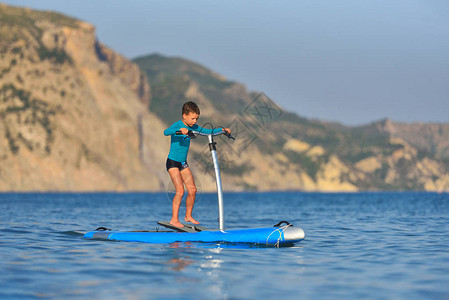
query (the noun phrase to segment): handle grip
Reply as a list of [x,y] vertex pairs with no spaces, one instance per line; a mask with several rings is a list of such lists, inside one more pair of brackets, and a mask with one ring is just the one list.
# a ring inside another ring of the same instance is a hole
[[230,136],[232,135],[226,132],[223,134],[230,139],[234,140],[236,139],[232,136]]
[[[194,139],[196,138],[196,135],[190,130],[188,130],[188,132],[186,136],[185,135],[185,139],[189,138]],[[179,130],[175,132],[175,135],[183,135],[181,131],[182,130]]]

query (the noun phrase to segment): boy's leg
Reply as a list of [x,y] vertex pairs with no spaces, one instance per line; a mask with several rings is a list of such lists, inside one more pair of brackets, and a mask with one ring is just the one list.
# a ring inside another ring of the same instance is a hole
[[184,192],[183,180],[181,176],[180,172],[178,168],[169,168],[168,172],[173,183],[175,188],[175,195],[172,202],[172,219],[170,220],[170,224],[175,226],[178,227],[184,227],[180,222],[178,216],[181,202]]
[[194,219],[192,215],[193,208],[195,200],[197,190],[193,176],[190,170],[190,168],[186,168],[180,172],[183,181],[186,186],[188,194],[186,200],[186,210],[185,221],[190,222],[194,224],[199,224],[199,222]]

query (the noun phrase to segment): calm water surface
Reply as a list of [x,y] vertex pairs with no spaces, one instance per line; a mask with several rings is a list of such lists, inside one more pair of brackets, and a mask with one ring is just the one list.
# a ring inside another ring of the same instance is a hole
[[[285,219],[306,231],[306,239],[292,247],[278,248],[193,243],[175,244],[154,244],[92,240],[84,239],[82,233],[103,226],[117,230],[154,230],[157,220],[170,220],[170,202],[167,194],[0,194],[0,299],[82,298],[105,299],[255,299],[267,297],[273,299],[449,299],[449,195],[429,193],[366,193],[344,194],[294,193],[225,193],[225,224],[227,228],[267,227]],[[204,227],[218,228],[216,196],[212,194],[201,194],[195,207],[195,215]]]

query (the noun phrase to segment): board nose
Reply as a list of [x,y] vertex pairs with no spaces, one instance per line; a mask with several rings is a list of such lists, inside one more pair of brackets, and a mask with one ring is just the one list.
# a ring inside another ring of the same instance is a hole
[[284,231],[284,237],[285,241],[296,241],[303,240],[305,237],[305,232],[300,228],[292,226],[288,226]]

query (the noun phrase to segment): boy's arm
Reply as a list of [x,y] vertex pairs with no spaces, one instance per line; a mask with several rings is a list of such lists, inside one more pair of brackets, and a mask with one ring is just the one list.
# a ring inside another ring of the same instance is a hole
[[176,131],[180,129],[179,124],[178,126],[178,122],[176,122],[173,124],[168,128],[164,131],[164,135],[166,136],[173,135],[177,132]]

